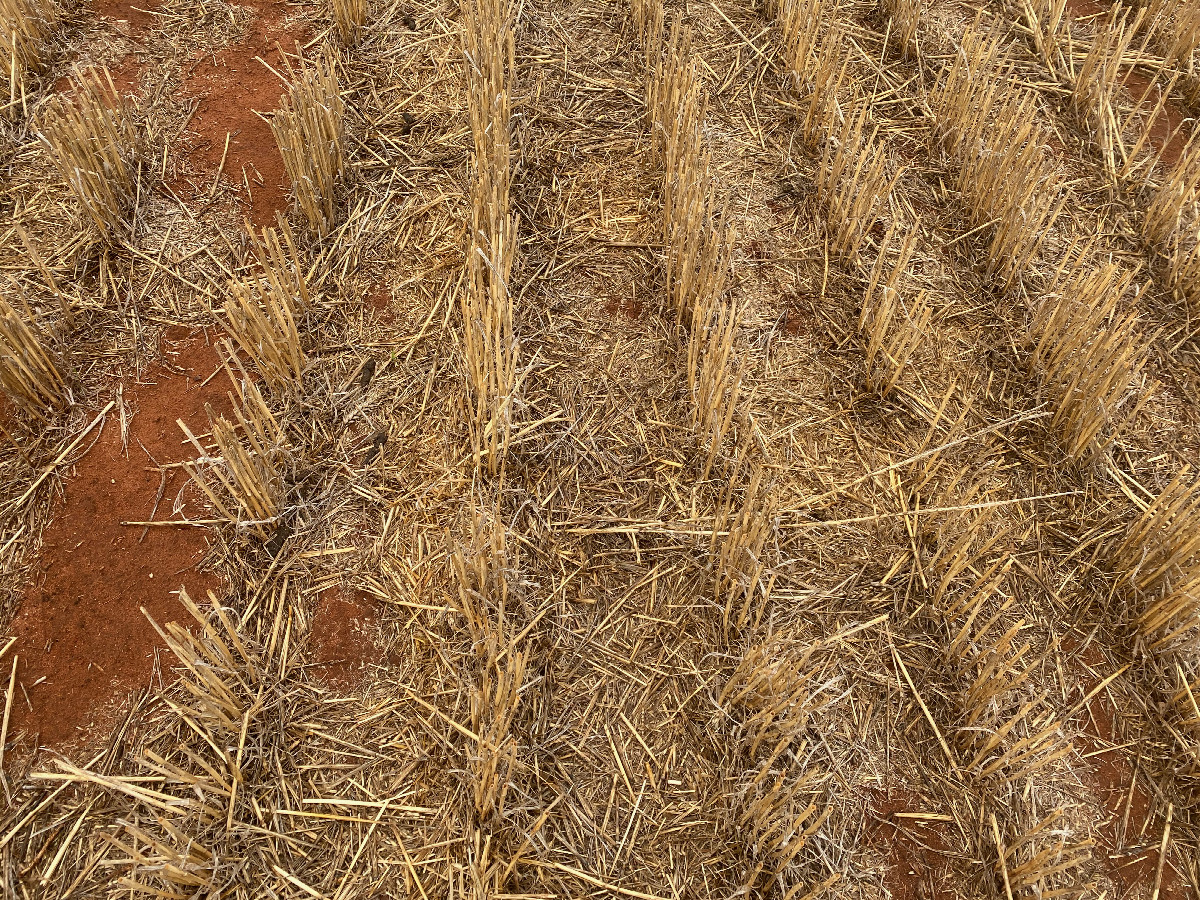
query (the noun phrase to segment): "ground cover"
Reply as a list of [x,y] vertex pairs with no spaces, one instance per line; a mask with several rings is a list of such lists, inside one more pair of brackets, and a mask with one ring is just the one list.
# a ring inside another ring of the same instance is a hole
[[3,0],[0,271],[0,689],[0,882],[11,897],[617,897],[1182,898],[1200,895],[1196,817],[1200,772],[1200,514],[1198,378],[1200,14],[1187,0],[1045,0],[989,5],[951,0],[610,3],[605,0],[67,3]]

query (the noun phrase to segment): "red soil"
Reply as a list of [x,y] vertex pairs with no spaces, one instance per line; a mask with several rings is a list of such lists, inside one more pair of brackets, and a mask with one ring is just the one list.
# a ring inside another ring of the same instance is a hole
[[[109,67],[109,74],[117,91],[118,95],[127,97],[136,95],[140,92],[139,83],[142,64],[135,55],[129,54],[122,58],[115,67]],[[61,93],[71,93],[73,89],[73,78],[68,75],[59,78],[54,85],[54,91]],[[101,76],[99,83],[102,88],[108,87]]]
[[[1163,810],[1155,814],[1152,799],[1141,784],[1136,782],[1129,758],[1130,752],[1120,735],[1114,708],[1102,692],[1088,702],[1089,715],[1082,723],[1082,732],[1077,740],[1080,752],[1086,755],[1089,771],[1084,772],[1082,779],[1103,807],[1107,817],[1098,826],[1096,856],[1116,889],[1115,900],[1151,894],[1159,859],[1158,849],[1165,823]],[[1184,900],[1192,895],[1171,863],[1170,849],[1162,878],[1159,900]],[[1085,695],[1097,686],[1106,670],[1105,662],[1095,645],[1090,645],[1083,655],[1084,660],[1102,676],[1097,677],[1085,672],[1080,680],[1080,689]],[[1123,841],[1120,833],[1127,803],[1130,808]]]
[[367,294],[365,299],[367,305],[375,314],[375,318],[380,322],[386,324],[392,323],[394,319],[394,313],[391,307],[393,298],[391,292],[383,288],[376,288]]
[[784,329],[786,334],[797,335],[810,333],[813,329],[815,318],[813,312],[813,298],[806,293],[800,292],[788,298],[785,314]]
[[[160,465],[191,458],[175,420],[182,417],[196,434],[208,431],[205,401],[224,412],[229,406],[220,375],[202,388],[198,384],[214,372],[219,364],[214,348],[200,339],[176,333],[177,343],[166,342],[165,363],[144,374],[142,383],[126,383],[124,394],[133,414],[128,423],[128,453],[122,453],[120,417],[114,408],[98,431],[98,439],[74,466],[64,485],[64,499],[43,536],[37,579],[25,594],[12,628],[20,661],[10,736],[23,732],[43,745],[58,748],[103,736],[115,721],[120,702],[131,691],[148,683],[155,649],[164,646],[141,611],[143,606],[159,624],[189,618],[176,596],[182,582],[198,603],[222,586],[216,576],[194,570],[208,548],[203,528],[150,527],[141,541],[142,528],[120,525],[121,520],[167,519],[188,478],[180,468],[168,469],[161,502],[152,517],[161,477],[147,453]],[[200,518],[206,514],[193,489],[182,492],[184,515]]]
[[162,4],[156,0],[94,0],[93,8],[96,13],[120,22],[128,23],[128,31],[131,36],[138,36],[153,26],[156,18],[151,14]]
[[1095,17],[1103,15],[1111,10],[1111,3],[1100,2],[1100,0],[1067,0],[1066,7],[1069,14],[1075,18]]
[[235,185],[249,184],[249,219],[258,226],[274,224],[275,213],[287,206],[289,183],[283,161],[270,127],[257,113],[268,115],[278,108],[286,85],[267,65],[283,76],[287,67],[278,46],[292,52],[303,37],[301,30],[284,27],[282,20],[286,7],[283,3],[267,3],[251,6],[258,14],[243,42],[199,59],[185,79],[184,91],[202,97],[189,127],[199,138],[184,150],[200,168],[215,175],[224,157],[223,177]]
[[330,687],[349,688],[361,681],[366,667],[378,658],[375,636],[377,629],[377,604],[365,593],[356,591],[347,596],[336,588],[328,588],[320,594],[310,630],[315,672]]
[[635,297],[622,295],[618,296],[610,294],[604,301],[604,309],[610,315],[615,316],[619,314],[630,320],[637,320],[641,318],[645,305]]
[[911,818],[898,813],[934,812],[915,795],[901,789],[893,789],[889,794],[877,788],[871,792],[868,820],[867,843],[886,852],[888,863],[884,883],[894,900],[954,900],[956,895],[948,879],[947,868],[951,846],[942,821]]
[[[1168,99],[1151,125],[1149,141],[1155,150],[1160,150],[1163,164],[1172,169],[1178,162],[1191,134],[1191,127],[1183,124],[1187,117],[1177,104]],[[1148,114],[1154,109],[1162,95],[1161,87],[1136,70],[1130,70],[1126,75],[1126,89],[1135,101],[1141,101]]]

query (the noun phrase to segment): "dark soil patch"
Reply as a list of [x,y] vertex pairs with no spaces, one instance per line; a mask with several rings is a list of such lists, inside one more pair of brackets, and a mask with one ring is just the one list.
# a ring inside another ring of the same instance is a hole
[[131,691],[148,683],[155,649],[164,646],[141,610],[145,609],[160,624],[189,617],[176,596],[182,583],[198,602],[222,586],[215,575],[194,570],[208,548],[204,529],[192,527],[153,527],[145,529],[120,525],[123,520],[168,519],[179,496],[183,515],[200,519],[207,514],[181,468],[167,469],[161,502],[152,516],[161,476],[150,456],[161,465],[193,457],[175,421],[181,417],[197,434],[208,431],[204,402],[224,411],[229,408],[222,376],[199,386],[220,365],[215,351],[203,338],[174,334],[178,343],[165,342],[164,364],[144,374],[142,383],[125,383],[124,396],[134,413],[128,422],[128,453],[122,453],[120,416],[113,410],[100,430],[99,437],[66,477],[63,500],[44,534],[39,559],[39,575],[24,596],[12,629],[21,659],[10,733],[58,749],[103,735],[114,723],[120,702]]
[[98,14],[114,20],[119,24],[127,23],[128,29],[122,29],[132,36],[140,35],[155,25],[155,18],[153,12],[162,4],[157,0],[93,0],[93,10]]
[[268,66],[283,75],[287,70],[278,46],[291,52],[303,38],[302,30],[286,28],[282,23],[285,4],[265,4],[260,7],[244,41],[214,54],[201,57],[185,78],[184,91],[202,98],[188,128],[197,135],[184,150],[198,167],[211,174],[220,171],[229,182],[248,190],[249,219],[258,226],[273,224],[276,212],[287,208],[289,183],[283,161],[270,126],[258,113],[269,116],[278,106],[287,85]]
[[789,297],[784,313],[783,328],[784,332],[791,335],[798,335],[811,333],[814,329],[815,324],[815,315],[813,311],[814,302],[812,296],[805,293],[801,293]]
[[310,631],[314,672],[329,686],[339,688],[352,687],[362,680],[367,666],[379,658],[376,644],[377,626],[377,605],[370,596],[358,590],[347,594],[336,588],[328,588],[320,594]]
[[917,818],[906,814],[939,814],[913,794],[903,790],[894,789],[889,793],[876,789],[871,792],[868,811],[867,843],[886,854],[888,867],[883,881],[894,900],[955,900],[956,896],[947,874],[951,844],[946,832],[946,823],[936,819]]

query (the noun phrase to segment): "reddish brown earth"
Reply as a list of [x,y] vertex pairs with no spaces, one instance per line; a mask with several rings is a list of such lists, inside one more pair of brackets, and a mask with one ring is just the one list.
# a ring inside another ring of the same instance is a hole
[[623,296],[619,297],[611,296],[603,302],[605,311],[611,315],[620,314],[630,320],[637,320],[641,317],[644,307],[642,302],[629,297]]
[[347,595],[335,587],[321,592],[311,626],[310,633],[314,671],[330,687],[349,688],[361,681],[367,666],[379,657],[376,644],[377,624],[377,605],[369,595],[357,590]]
[[1067,12],[1074,18],[1096,17],[1101,16],[1111,11],[1111,3],[1100,2],[1100,0],[1067,0],[1066,5]]
[[223,375],[199,385],[219,367],[218,356],[203,337],[177,332],[164,343],[164,364],[144,373],[141,383],[125,382],[124,396],[133,414],[128,423],[128,453],[122,453],[120,417],[114,409],[83,446],[90,447],[65,478],[64,496],[43,536],[38,575],[24,596],[12,628],[20,660],[10,736],[24,732],[28,742],[59,749],[101,736],[113,725],[121,701],[133,690],[148,684],[155,649],[164,646],[141,610],[143,606],[159,624],[190,619],[176,597],[181,583],[198,602],[221,587],[218,577],[194,569],[208,548],[204,530],[196,527],[153,527],[145,529],[120,525],[121,520],[169,520],[176,497],[182,491],[183,515],[202,519],[206,513],[194,488],[183,490],[188,480],[181,468],[168,469],[161,501],[152,515],[161,479],[148,454],[163,465],[193,457],[175,421],[181,417],[197,435],[208,430],[205,401],[222,411],[229,409]]
[[[1159,847],[1165,823],[1162,811],[1155,812],[1151,797],[1135,777],[1130,761],[1130,748],[1124,746],[1112,704],[1102,692],[1088,702],[1088,716],[1082,722],[1077,744],[1089,767],[1082,775],[1082,780],[1099,802],[1106,814],[1098,826],[1096,854],[1117,891],[1114,900],[1143,895],[1147,897],[1152,893],[1159,858]],[[1192,896],[1172,862],[1173,853],[1169,849],[1159,896],[1160,900],[1184,900]],[[1087,672],[1080,673],[1080,690],[1084,696],[1099,684],[1109,666],[1095,645],[1089,645],[1082,658],[1100,677]],[[1121,832],[1127,804],[1129,809],[1128,821],[1123,838]]]
[[126,31],[132,36],[138,36],[154,26],[155,18],[152,12],[158,9],[161,3],[154,0],[93,0],[93,10],[98,14],[114,20],[119,24],[127,23],[128,27]]
[[382,288],[376,288],[368,293],[366,297],[366,304],[375,314],[376,319],[381,323],[390,324],[394,319],[394,314],[391,308],[392,298],[391,292]]
[[805,293],[799,293],[788,298],[783,329],[787,334],[796,335],[811,333],[814,323],[813,306],[813,298]]
[[278,47],[292,53],[303,38],[302,30],[286,28],[282,22],[286,7],[282,2],[249,6],[257,13],[243,42],[198,59],[185,78],[184,91],[202,98],[188,128],[197,135],[184,150],[196,166],[215,177],[217,170],[233,185],[249,185],[249,219],[258,226],[273,224],[276,212],[287,207],[289,183],[283,161],[270,127],[257,113],[269,116],[279,106],[285,87],[286,65]]
[[[113,84],[119,96],[129,97],[139,93],[139,83],[142,64],[134,54],[124,56],[115,66],[109,68],[109,73]],[[73,77],[68,75],[59,78],[54,85],[54,91],[61,93],[73,93]],[[107,88],[101,75],[99,81],[102,88]]]
[[868,844],[885,853],[888,863],[884,883],[894,900],[954,900],[957,896],[949,882],[947,870],[951,845],[946,833],[946,823],[938,820],[927,820],[898,815],[902,813],[935,813],[915,795],[902,789],[892,789],[890,793],[876,788],[871,793],[868,814],[867,839]]
[[[1187,117],[1175,102],[1168,99],[1151,124],[1149,140],[1154,149],[1161,151],[1161,160],[1169,169],[1178,163],[1191,135],[1191,128],[1185,124]],[[1158,103],[1162,95],[1161,87],[1136,70],[1131,70],[1126,75],[1126,88],[1135,101],[1139,101],[1148,114]]]

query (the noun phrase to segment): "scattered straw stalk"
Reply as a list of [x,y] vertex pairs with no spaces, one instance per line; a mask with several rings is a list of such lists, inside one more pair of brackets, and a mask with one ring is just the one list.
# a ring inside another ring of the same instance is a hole
[[336,224],[336,192],[344,167],[344,102],[340,94],[333,59],[327,56],[305,67],[284,98],[282,106],[271,119],[271,126],[291,182],[296,202],[312,229],[320,236],[328,235]]
[[[32,325],[32,312],[26,304],[20,313],[4,297],[0,297],[0,386],[13,401],[27,411],[44,420],[47,412],[63,407],[67,400],[67,387],[56,363]],[[21,297],[17,284],[10,282],[12,294]]]
[[460,293],[465,359],[473,405],[469,423],[475,463],[494,475],[502,470],[510,438],[518,385],[517,368],[518,346],[514,332],[514,311],[509,286],[517,245],[516,222],[510,210],[511,151],[509,126],[510,110],[508,75],[513,69],[513,37],[506,0],[463,0],[469,110],[475,149],[475,176],[472,191],[472,218],[467,250],[468,287]]
[[39,137],[49,151],[51,159],[104,240],[113,242],[131,233],[137,173],[135,154],[136,135],[126,104],[117,91],[107,69],[88,72],[73,80],[73,93],[55,95],[47,104]]

